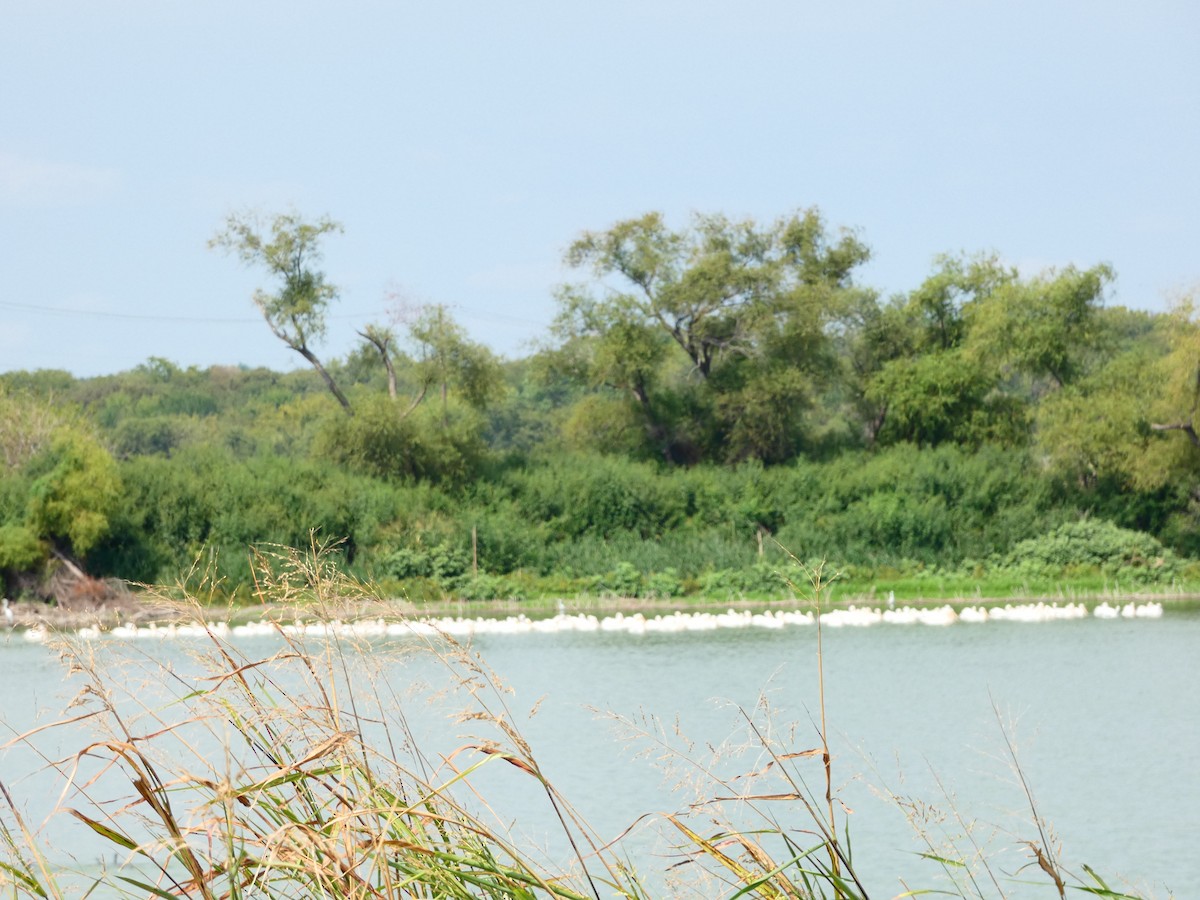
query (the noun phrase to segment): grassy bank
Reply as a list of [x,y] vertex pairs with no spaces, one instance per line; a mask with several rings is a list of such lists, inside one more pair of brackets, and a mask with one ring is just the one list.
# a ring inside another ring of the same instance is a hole
[[[332,607],[270,603],[238,605],[212,605],[182,610],[177,600],[165,604],[152,599],[121,610],[79,611],[25,604],[19,607],[12,630],[19,635],[24,629],[39,629],[38,635],[85,631],[96,636],[123,625],[142,628],[189,625],[199,618],[211,626],[275,623],[285,627],[300,622],[316,625],[328,621],[371,624],[450,619],[506,619],[520,616],[535,621],[563,614],[601,618],[617,616],[669,617],[676,613],[719,614],[732,610],[747,614],[811,609],[811,603],[803,597],[720,599],[708,598],[666,599],[609,597],[596,598],[472,601],[450,600],[417,605],[408,602],[364,597]],[[958,613],[968,608],[992,608],[1038,604],[1081,605],[1091,609],[1103,603],[1113,607],[1156,602],[1174,613],[1200,611],[1200,593],[1168,594],[1154,592],[1087,594],[1059,588],[1053,591],[999,597],[971,596],[949,592],[943,597],[894,598],[895,608],[920,610],[949,606]],[[831,589],[823,606],[828,611],[851,608],[885,610],[891,605],[885,594],[841,595]]]
[[[490,593],[472,592],[469,599],[451,585],[428,582],[362,585],[362,591],[333,608],[325,606],[315,612],[344,621],[381,618],[391,621],[411,617],[550,617],[562,612],[603,616],[619,612],[653,614],[688,611],[795,609],[809,605],[808,592],[787,581],[787,567],[775,566],[744,572],[724,573],[704,590],[672,592],[596,590],[590,579],[577,584],[565,579],[527,580],[516,589]],[[1135,577],[1124,579],[1098,571],[1034,577],[1002,574],[981,577],[972,573],[936,571],[865,573],[851,568],[848,574],[826,565],[830,578],[823,592],[825,608],[950,605],[957,610],[971,606],[1002,606],[1009,603],[1110,604],[1157,601],[1177,610],[1200,610],[1200,576],[1157,582]],[[184,620],[192,616],[186,603],[197,603],[207,621],[235,624],[263,620],[291,621],[309,613],[308,607],[280,603],[265,594],[228,596],[210,587],[193,593],[187,587],[138,589],[102,601],[50,604],[34,601],[11,604],[14,628],[41,626],[62,630]]]

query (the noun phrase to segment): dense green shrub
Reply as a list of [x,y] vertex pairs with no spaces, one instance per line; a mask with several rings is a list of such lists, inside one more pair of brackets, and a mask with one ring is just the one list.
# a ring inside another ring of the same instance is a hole
[[848,453],[827,464],[796,463],[792,482],[776,492],[785,510],[785,524],[777,531],[778,540],[799,556],[832,558],[852,562],[888,564],[907,559],[926,563],[953,562],[966,557],[982,558],[1004,550],[1028,534],[1053,528],[1072,513],[1057,503],[1048,481],[1029,475],[1032,462],[1027,451],[987,447],[975,453],[948,445],[927,451],[904,445],[873,453]]
[[623,560],[612,570],[596,577],[592,588],[597,594],[619,597],[640,597],[644,593],[642,573],[631,563]]
[[763,595],[775,597],[793,592],[793,588],[783,567],[760,563],[750,568],[731,570],[725,569],[709,572],[700,579],[700,591],[705,597],[735,599],[753,595]]
[[364,398],[351,418],[337,412],[328,416],[318,432],[314,448],[317,455],[351,471],[377,478],[457,483],[465,481],[477,472],[484,450],[480,436],[481,424],[477,414],[464,407],[452,405],[444,412],[424,406],[407,416],[402,406],[384,396]]
[[1152,536],[1122,528],[1104,520],[1085,519],[1062,525],[1048,534],[1019,542],[1004,556],[1001,565],[1006,568],[1037,573],[1056,574],[1072,568],[1092,568],[1106,574],[1161,578],[1168,577],[1181,567],[1177,558]]
[[645,595],[650,598],[667,599],[680,596],[685,593],[685,588],[677,570],[672,567],[659,572],[652,572],[645,579]]
[[[1079,516],[1049,484],[1029,475],[1030,459],[1024,451],[897,448],[844,456],[830,463],[673,469],[609,458],[571,457],[491,469],[490,478],[463,490],[421,482],[396,482],[347,472],[327,462],[255,454],[245,459],[224,448],[185,447],[172,457],[135,457],[120,465],[126,489],[112,518],[112,534],[92,551],[99,572],[147,580],[171,580],[202,556],[215,558],[218,573],[234,585],[247,579],[249,547],[266,542],[304,547],[313,528],[327,538],[343,538],[341,562],[354,571],[390,583],[426,579],[430,597],[461,585],[471,568],[473,527],[478,568],[490,577],[525,572],[542,580],[561,575],[563,591],[591,590],[640,596],[678,596],[685,587],[724,597],[782,591],[772,571],[786,561],[782,546],[806,559],[826,558],[838,565],[907,571],[956,568],[961,559],[998,560],[1031,531],[1046,533]],[[494,589],[483,582],[464,589],[473,595]]]
[[531,568],[543,575],[561,573],[570,576],[592,575],[612,570],[622,561],[630,562],[640,572],[655,572],[675,568],[682,578],[695,577],[712,568],[739,568],[752,565],[757,558],[754,539],[749,536],[741,537],[716,528],[698,532],[685,530],[668,534],[657,540],[646,540],[634,535],[617,536],[610,539],[588,536],[576,540],[548,543],[540,547]]
[[683,523],[687,517],[687,493],[678,477],[660,474],[654,465],[596,456],[557,458],[531,469],[509,473],[505,480],[519,509],[531,520],[545,523],[551,539],[572,539],[587,535],[606,537],[622,534],[632,534],[642,538],[658,537]]
[[426,548],[400,547],[383,556],[376,566],[383,575],[400,581],[417,577],[430,579],[444,584],[464,574],[471,566],[471,559],[460,550],[442,543]]
[[469,541],[470,528],[475,527],[475,543],[479,566],[492,573],[506,573],[533,565],[546,541],[545,528],[542,523],[522,515],[516,505],[506,500],[497,498],[492,506],[478,506],[465,509],[461,518],[462,524],[459,533],[463,539]]
[[528,594],[524,586],[519,580],[508,577],[481,573],[475,576],[460,579],[450,591],[456,599],[469,600],[523,600],[528,598]]
[[125,462],[120,469],[125,488],[114,516],[114,533],[93,554],[99,572],[171,582],[200,558],[215,559],[216,575],[235,584],[248,580],[250,547],[262,544],[306,547],[314,531],[325,539],[341,540],[339,555],[346,565],[356,564],[364,553],[369,559],[388,524],[398,518],[398,499],[386,485],[315,463],[260,456],[244,460],[218,447],[186,448],[173,458],[139,457]]
[[154,416],[143,418],[131,418],[121,421],[113,431],[112,442],[114,453],[121,458],[144,455],[168,455],[179,447],[183,441],[186,429],[183,421],[175,417]]

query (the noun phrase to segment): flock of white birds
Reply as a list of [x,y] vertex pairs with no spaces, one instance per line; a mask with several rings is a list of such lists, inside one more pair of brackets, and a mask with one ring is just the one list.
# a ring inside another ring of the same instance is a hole
[[[567,632],[623,632],[632,635],[705,631],[735,628],[779,629],[791,626],[812,626],[817,620],[817,614],[804,610],[776,611],[677,612],[650,616],[640,613],[626,614],[619,612],[601,617],[589,613],[571,614],[561,611],[553,617],[536,619],[521,615],[500,618],[432,617],[392,620],[379,618],[348,621],[298,621],[290,623],[263,621],[242,624],[214,623],[119,625],[106,630],[91,625],[74,632],[80,639],[149,639],[192,638],[208,635],[239,638],[281,634],[312,637],[351,637],[358,638],[447,635],[462,639],[481,634],[517,634]],[[1113,606],[1104,601],[1090,608],[1082,603],[1060,604],[1039,602],[998,606],[970,606],[955,610],[950,604],[932,608],[863,608],[852,606],[821,612],[820,621],[824,627],[860,627],[880,624],[946,626],[958,623],[981,623],[1003,621],[1031,623],[1075,619],[1159,618],[1164,614],[1161,602],[1129,603]],[[22,632],[26,641],[45,642],[52,632],[38,625]]]

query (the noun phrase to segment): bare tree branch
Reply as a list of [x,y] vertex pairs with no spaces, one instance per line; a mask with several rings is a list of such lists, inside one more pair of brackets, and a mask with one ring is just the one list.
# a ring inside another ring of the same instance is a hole
[[1193,445],[1200,447],[1200,436],[1198,436],[1192,422],[1188,422],[1167,424],[1157,424],[1151,423],[1149,426],[1152,431],[1168,431],[1177,430],[1185,433]]

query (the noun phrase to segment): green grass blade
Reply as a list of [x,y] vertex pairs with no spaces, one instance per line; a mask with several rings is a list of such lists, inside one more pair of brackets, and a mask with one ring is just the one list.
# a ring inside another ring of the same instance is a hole
[[48,897],[48,895],[38,880],[28,873],[12,865],[0,861],[0,871],[6,872],[12,877],[25,886],[33,893],[40,897]]
[[89,817],[75,809],[68,809],[67,811],[85,823],[95,832],[111,842],[119,845],[130,851],[139,851],[138,844],[125,835],[100,822]]

